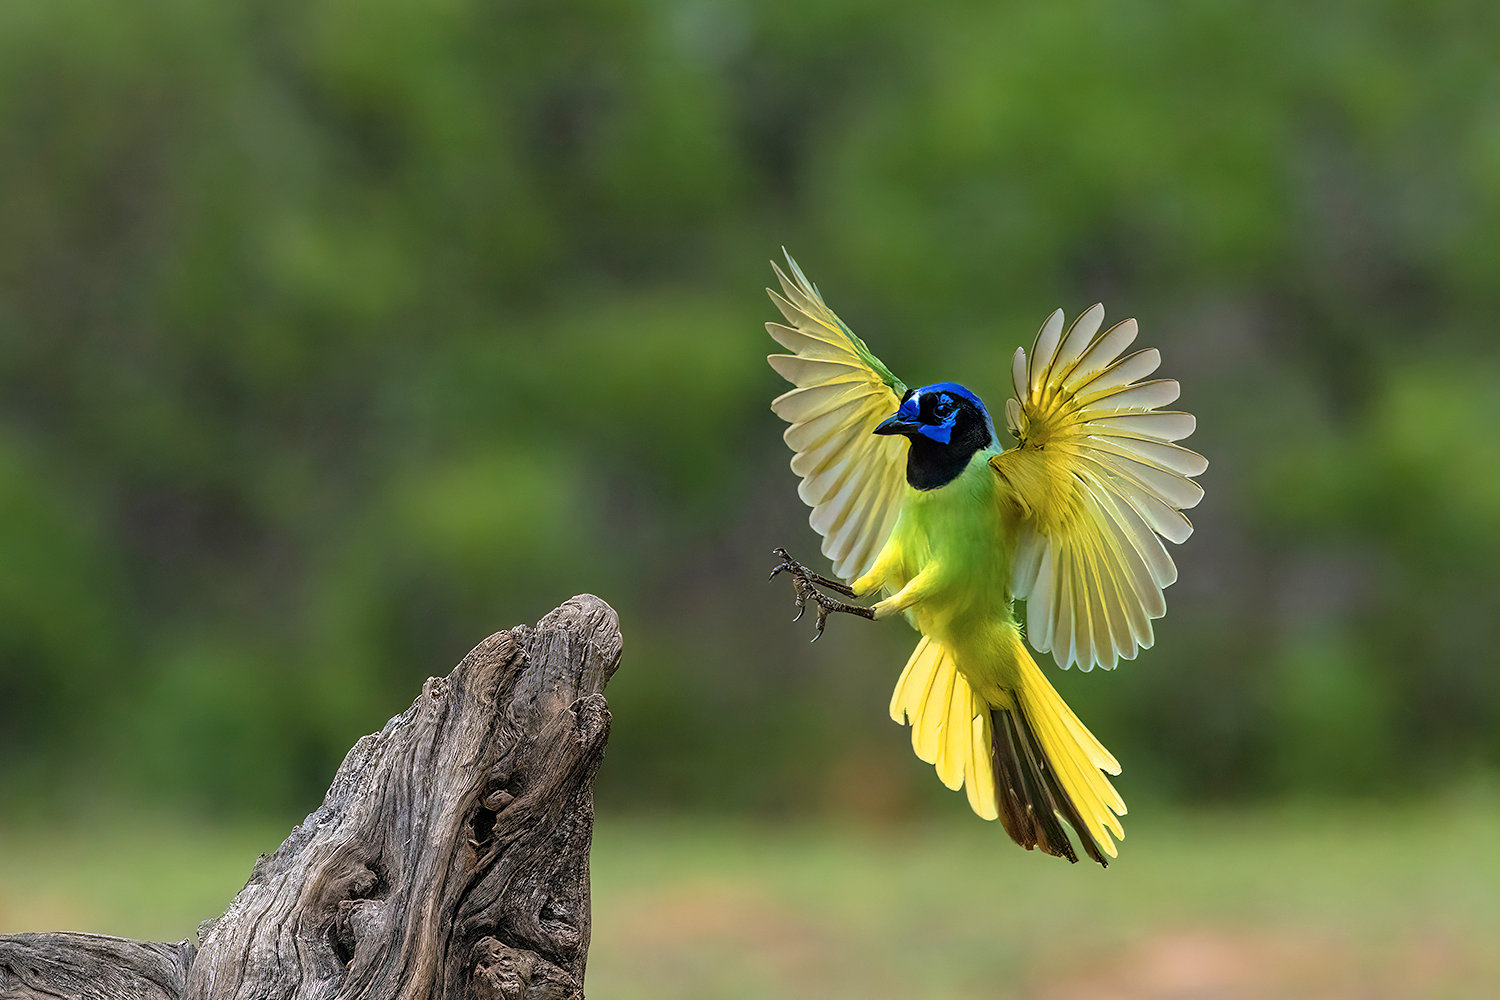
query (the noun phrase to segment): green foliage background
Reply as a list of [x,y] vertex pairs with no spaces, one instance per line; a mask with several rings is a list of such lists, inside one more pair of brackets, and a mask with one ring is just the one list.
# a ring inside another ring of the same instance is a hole
[[21,0],[0,7],[0,810],[90,792],[234,813],[310,808],[345,750],[492,630],[535,618],[575,591],[599,592],[622,612],[628,657],[610,692],[617,723],[599,794],[614,806],[900,815],[943,794],[884,711],[912,635],[840,620],[815,648],[790,617],[789,588],[763,583],[773,545],[816,552],[767,400],[782,387],[764,364],[767,258],[790,247],[847,321],[911,384],[958,377],[1000,406],[1011,353],[1056,305],[1136,316],[1201,422],[1192,442],[1213,462],[1157,647],[1111,674],[1053,676],[1126,767],[1123,792],[1183,798],[1398,795],[1500,763],[1495,566],[1500,556],[1500,400],[1494,318],[1500,311],[1500,20],[1491,4],[1391,2],[988,5],[684,0],[660,4],[372,0],[124,4]]

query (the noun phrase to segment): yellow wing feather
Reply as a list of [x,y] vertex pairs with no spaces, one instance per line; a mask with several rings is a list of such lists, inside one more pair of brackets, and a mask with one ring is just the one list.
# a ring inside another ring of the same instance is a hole
[[790,277],[773,263],[782,292],[766,289],[789,325],[766,323],[769,334],[792,353],[770,355],[770,366],[797,387],[773,400],[771,409],[790,424],[783,436],[794,453],[790,466],[801,479],[798,495],[813,508],[809,521],[824,539],[822,550],[840,577],[849,582],[865,574],[892,530],[899,508],[907,445],[903,437],[873,435],[874,427],[896,410],[906,389],[832,312],[789,254]]
[[1197,505],[1204,491],[1191,479],[1208,467],[1205,458],[1174,443],[1192,433],[1196,420],[1188,413],[1159,410],[1177,399],[1179,386],[1172,380],[1147,380],[1160,362],[1152,348],[1121,357],[1137,336],[1135,320],[1127,320],[1099,333],[1104,308],[1095,304],[1063,334],[1063,312],[1055,311],[1041,327],[1029,360],[1025,348],[1017,349],[1012,371],[1016,397],[1007,402],[1007,423],[1019,444],[990,460],[1020,518],[1011,583],[1013,596],[1027,600],[1027,635],[1037,651],[1051,652],[1062,666],[1111,668],[1154,642],[1151,621],[1165,614],[1163,590],[1176,580],[1176,569],[1161,540],[1181,543],[1193,529],[1183,510]]

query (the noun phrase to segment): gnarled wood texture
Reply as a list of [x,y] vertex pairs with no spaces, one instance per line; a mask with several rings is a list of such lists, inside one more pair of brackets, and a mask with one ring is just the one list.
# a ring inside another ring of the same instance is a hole
[[322,1000],[328,998],[383,1000],[580,1000],[590,933],[589,851],[592,832],[592,784],[603,754],[610,718],[602,692],[619,661],[621,641],[616,614],[596,597],[573,597],[532,628],[521,626],[485,640],[445,678],[431,678],[411,708],[353,746],[322,802],[273,854],[263,857],[223,915],[199,927],[199,945],[142,943],[93,935],[57,934],[0,937],[0,1000],[158,1000]]
[[75,933],[43,933],[0,936],[0,996],[8,1000],[59,1000],[75,998],[130,998],[134,1000],[175,1000],[182,996],[195,948],[186,941],[175,944],[149,943],[102,935]]

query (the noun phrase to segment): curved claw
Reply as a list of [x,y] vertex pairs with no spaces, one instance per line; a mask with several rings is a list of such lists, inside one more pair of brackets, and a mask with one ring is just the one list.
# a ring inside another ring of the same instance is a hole
[[815,642],[820,638],[823,633],[826,620],[829,612],[822,604],[819,604],[814,636],[810,639],[810,642]]
[[792,622],[800,621],[805,613],[809,598],[815,606],[816,616],[815,633],[810,641],[814,642],[823,634],[828,616],[835,611],[847,613],[873,620],[874,614],[870,609],[844,603],[834,599],[818,590],[818,586],[825,586],[852,597],[855,592],[845,584],[821,577],[794,560],[784,548],[778,547],[772,553],[782,560],[768,575],[769,581],[784,571],[790,574],[794,588],[794,605],[797,612]]

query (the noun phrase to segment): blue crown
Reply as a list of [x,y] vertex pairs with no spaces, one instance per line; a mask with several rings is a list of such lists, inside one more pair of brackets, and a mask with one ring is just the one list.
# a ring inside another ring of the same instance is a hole
[[942,382],[920,387],[916,392],[923,393],[930,391],[945,391],[949,393],[966,399],[973,404],[989,419],[989,412],[979,397],[966,387],[957,383],[949,382]]
[[[961,384],[950,382],[942,382],[921,387],[914,392],[913,397],[931,391],[945,392],[968,401],[976,407],[983,417],[992,443],[999,441],[993,420],[988,410],[976,394]],[[949,440],[950,428],[923,428],[922,433],[936,441],[946,444]]]

